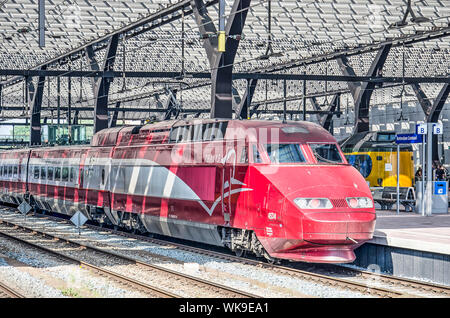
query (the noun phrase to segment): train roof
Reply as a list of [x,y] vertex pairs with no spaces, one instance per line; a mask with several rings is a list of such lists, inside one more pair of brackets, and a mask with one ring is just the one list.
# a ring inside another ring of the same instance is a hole
[[[178,127],[182,127],[196,125],[209,125],[225,123],[224,127],[224,139],[242,139],[249,138],[253,140],[258,140],[261,129],[267,129],[268,137],[267,141],[271,140],[271,129],[276,129],[279,133],[278,138],[287,142],[294,141],[305,142],[309,141],[314,142],[336,142],[336,139],[327,131],[317,124],[309,122],[299,121],[289,121],[245,120],[219,119],[183,119],[179,120],[164,121],[141,126],[133,126],[112,128],[103,130],[94,135],[91,146],[111,146],[120,145],[143,144],[148,143],[148,136],[151,134],[163,134],[167,135],[172,130]],[[153,138],[153,142],[161,142],[162,138]]]

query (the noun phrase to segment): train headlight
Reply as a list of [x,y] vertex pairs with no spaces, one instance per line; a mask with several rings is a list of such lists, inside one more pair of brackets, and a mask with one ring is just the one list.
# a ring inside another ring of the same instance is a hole
[[373,208],[373,203],[371,199],[366,197],[361,197],[359,198],[347,198],[346,200],[350,208],[355,208],[353,209],[362,208]]
[[325,198],[296,198],[294,201],[299,208],[304,209],[332,209],[333,207],[329,199]]

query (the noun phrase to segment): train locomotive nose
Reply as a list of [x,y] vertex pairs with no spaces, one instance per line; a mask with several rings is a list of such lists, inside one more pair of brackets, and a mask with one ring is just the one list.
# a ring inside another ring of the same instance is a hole
[[296,259],[300,261],[313,262],[346,263],[354,261],[355,257],[353,250],[372,238],[375,225],[375,212],[370,190],[362,177],[352,166],[335,167],[311,167],[303,169],[295,179],[300,185],[294,188],[291,184],[278,184],[278,189],[285,193],[286,203],[283,214],[286,235],[284,244],[278,241],[279,250],[273,250],[273,257]]

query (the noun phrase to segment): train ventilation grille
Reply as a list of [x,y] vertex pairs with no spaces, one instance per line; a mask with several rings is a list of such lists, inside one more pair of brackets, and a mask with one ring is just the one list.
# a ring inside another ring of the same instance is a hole
[[334,207],[337,208],[341,208],[348,207],[348,206],[345,199],[331,199],[331,201]]

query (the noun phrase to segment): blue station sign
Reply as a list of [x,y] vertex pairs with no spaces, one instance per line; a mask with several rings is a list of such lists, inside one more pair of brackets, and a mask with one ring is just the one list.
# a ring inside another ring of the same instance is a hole
[[422,135],[416,134],[397,134],[396,137],[396,143],[399,144],[404,144],[421,143],[422,141]]

